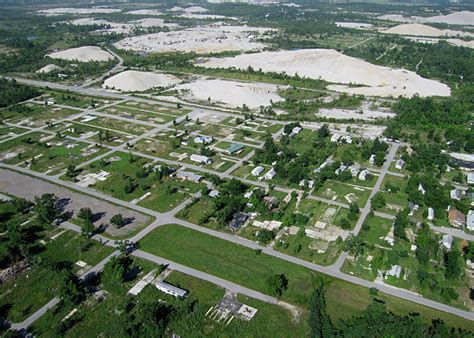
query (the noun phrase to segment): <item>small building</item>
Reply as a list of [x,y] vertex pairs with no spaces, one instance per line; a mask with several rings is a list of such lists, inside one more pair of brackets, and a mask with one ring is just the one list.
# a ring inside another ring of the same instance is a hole
[[234,231],[235,231],[241,228],[241,227],[247,220],[249,216],[246,214],[241,212],[237,212],[233,217],[233,218],[229,224],[229,228]]
[[359,180],[364,181],[366,180],[368,175],[369,175],[369,171],[365,169],[361,171],[358,176]]
[[418,210],[419,209],[419,205],[414,203],[415,202],[410,201],[408,205],[409,211],[409,216],[413,216],[414,212]]
[[466,221],[466,219],[465,215],[461,212],[455,209],[451,209],[450,211],[449,209],[448,215],[449,223],[454,226],[457,227],[463,227]]
[[341,165],[339,168],[335,170],[335,174],[338,175],[339,175],[344,172],[347,168],[347,166],[342,164]]
[[386,271],[386,277],[384,278],[387,278],[391,276],[393,277],[400,278],[400,276],[402,271],[402,267],[399,265],[393,265],[390,270]]
[[375,163],[376,155],[374,154],[372,154],[369,159],[369,164],[373,166]]
[[339,142],[350,144],[352,143],[352,137],[349,135],[344,135],[340,137]]
[[190,172],[183,171],[179,171],[176,175],[177,178],[183,180],[185,180],[193,182],[200,182],[203,178],[203,177],[197,174]]
[[185,298],[188,293],[187,291],[179,288],[167,283],[162,281],[159,281],[155,283],[156,288],[161,291],[172,296],[180,298]]
[[207,145],[213,142],[213,137],[211,136],[198,136],[194,138],[194,143]]
[[302,131],[302,127],[297,126],[293,128],[290,134],[290,137],[293,137],[297,135]]
[[469,172],[466,176],[468,177],[466,177],[467,179],[467,183],[470,184],[474,184],[474,172]]
[[447,250],[451,250],[453,239],[453,237],[449,235],[443,235],[442,240],[442,244]]
[[215,198],[219,196],[220,194],[221,193],[217,190],[214,189],[210,191],[208,195],[213,198]]
[[418,191],[423,195],[425,195],[426,191],[420,182],[418,186]]
[[474,231],[474,211],[472,210],[470,210],[467,215],[466,220],[466,228],[471,231]]
[[340,134],[335,133],[335,134],[332,135],[330,141],[333,142],[338,142],[342,135]]
[[225,149],[226,153],[230,155],[237,154],[241,153],[244,149],[245,148],[244,145],[240,144],[232,143],[226,150]]
[[203,164],[210,164],[212,163],[212,159],[206,156],[196,154],[192,154],[190,157],[191,161]]
[[351,172],[352,177],[357,177],[360,171],[360,166],[355,164],[353,166],[352,164],[349,168]]
[[255,176],[259,176],[264,170],[265,169],[261,166],[258,166],[254,168],[251,172],[252,175]]
[[453,200],[459,200],[457,201],[461,200],[462,194],[461,190],[457,189],[454,189],[450,190],[450,198]]
[[265,196],[264,198],[263,196],[263,200],[268,209],[272,209],[278,206],[279,201],[277,197],[273,196]]
[[398,159],[395,163],[395,168],[399,170],[402,170],[403,169],[405,165],[405,161],[402,159]]
[[434,220],[435,212],[434,214],[434,209],[430,207],[428,209],[428,214],[427,219],[431,221]]
[[451,161],[456,164],[463,168],[469,169],[473,169],[474,167],[474,154],[456,153],[450,153]]
[[275,168],[271,168],[264,176],[265,181],[266,180],[270,180],[273,179],[276,175],[277,174],[275,170],[273,169]]

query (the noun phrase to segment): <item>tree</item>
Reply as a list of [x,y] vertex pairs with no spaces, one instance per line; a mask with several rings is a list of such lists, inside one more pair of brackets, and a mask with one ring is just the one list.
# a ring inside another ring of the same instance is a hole
[[59,215],[59,211],[57,208],[57,203],[58,199],[55,195],[50,193],[46,193],[39,197],[35,197],[35,204],[33,209],[36,214],[39,221],[46,224],[51,224]]
[[95,228],[91,220],[85,220],[83,222],[82,220],[81,230],[81,234],[85,237],[91,237],[94,233],[96,229]]
[[117,284],[122,284],[125,279],[128,267],[124,258],[114,256],[105,264],[103,274],[103,281],[109,282]]
[[379,192],[371,199],[371,206],[373,210],[376,210],[382,208],[386,205],[386,201],[383,195]]
[[445,275],[448,280],[454,280],[460,277],[462,273],[463,269],[463,262],[461,257],[461,253],[457,250],[453,250],[451,251],[446,253],[445,256],[445,262],[444,262],[446,269]]
[[93,213],[91,209],[87,207],[88,208],[81,208],[78,213],[78,218],[85,222],[92,222],[93,218]]
[[63,269],[58,272],[58,275],[56,279],[58,284],[56,289],[58,297],[62,299],[65,302],[71,304],[77,304],[83,299],[85,292],[84,288],[80,285],[79,280],[71,270],[67,269]]
[[349,207],[349,211],[348,218],[349,220],[353,220],[353,221],[357,220],[358,216],[360,212],[360,208],[359,207],[356,203],[350,203]]
[[364,252],[365,242],[361,239],[360,238],[353,235],[351,235],[345,240],[344,245],[344,250],[356,258],[357,257]]
[[68,165],[66,173],[66,176],[70,178],[76,177],[78,174],[78,172],[75,166],[73,165]]
[[120,228],[124,226],[125,222],[124,218],[123,218],[122,214],[117,214],[113,216],[112,216],[110,220],[111,224],[113,224],[116,228]]
[[341,218],[340,224],[339,224],[341,228],[346,230],[351,228],[351,224],[349,220],[347,218],[343,218],[342,220]]
[[322,338],[331,337],[335,335],[334,328],[330,318],[326,311],[325,294],[324,284],[320,282],[321,285],[313,291],[310,301],[310,309],[309,324],[311,331],[311,338]]
[[266,280],[266,282],[267,292],[271,295],[276,297],[280,297],[287,288],[288,286],[288,280],[284,274],[276,274],[271,276]]

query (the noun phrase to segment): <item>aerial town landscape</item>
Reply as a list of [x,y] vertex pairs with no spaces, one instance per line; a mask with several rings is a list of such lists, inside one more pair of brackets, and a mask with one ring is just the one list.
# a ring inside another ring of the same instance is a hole
[[471,1],[420,1],[200,0],[108,1],[0,0],[0,335],[4,337],[470,337],[474,336],[474,5]]

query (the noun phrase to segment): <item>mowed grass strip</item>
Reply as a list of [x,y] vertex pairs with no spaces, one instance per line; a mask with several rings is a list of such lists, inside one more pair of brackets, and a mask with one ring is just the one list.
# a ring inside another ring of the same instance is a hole
[[[327,286],[326,301],[331,318],[336,322],[350,317],[365,309],[372,301],[373,297],[369,294],[369,289],[315,272],[308,269],[262,253],[258,256],[254,250],[193,230],[174,224],[160,226],[140,241],[140,248],[145,251],[170,260],[222,278],[263,293],[267,293],[265,282],[270,275],[283,273],[289,280],[288,289],[281,298],[307,309],[309,297],[314,289],[313,284],[315,277],[323,277]],[[411,313],[419,313],[428,323],[435,319],[440,319],[450,326],[474,330],[474,322],[434,309],[381,293],[376,297],[386,302],[387,309],[401,315],[407,315]]]
[[145,251],[173,261],[228,280],[249,288],[265,293],[268,292],[265,283],[272,274],[285,274],[289,281],[288,289],[282,297],[294,303],[304,303],[313,290],[313,277],[318,274],[310,270],[264,254],[257,255],[257,251],[174,224],[162,226],[148,235],[140,241],[140,248]]

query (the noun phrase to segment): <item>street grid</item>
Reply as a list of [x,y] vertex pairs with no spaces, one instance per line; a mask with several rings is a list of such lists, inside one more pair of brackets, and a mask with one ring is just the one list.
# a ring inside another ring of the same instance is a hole
[[[349,253],[343,252],[334,264],[329,266],[321,266],[299,258],[285,254],[241,237],[205,228],[174,216],[192,200],[188,198],[172,210],[164,213],[160,213],[107,195],[90,188],[82,187],[70,182],[64,181],[59,178],[64,172],[52,176],[9,164],[0,163],[0,178],[8,171],[14,171],[16,175],[22,174],[37,178],[63,188],[70,188],[98,199],[155,218],[153,222],[128,239],[133,243],[139,241],[152,231],[165,224],[176,224],[253,249],[259,249],[266,254],[342,280],[369,288],[375,288],[384,293],[468,319],[474,321],[474,313],[466,311],[424,298],[409,291],[388,285],[366,280],[341,272],[340,270]],[[226,179],[236,178],[245,183],[264,188],[270,188],[268,183],[235,177],[231,174],[255,154],[254,150],[244,157],[237,160],[229,169],[221,172],[195,165],[145,154],[127,146],[132,145],[161,131],[169,129],[173,123],[156,124],[97,111],[90,108],[85,109],[60,105],[81,112],[57,121],[55,123],[65,122],[91,114],[149,126],[153,129],[117,146],[102,145],[108,151],[79,165],[78,168],[83,168],[96,161],[107,157],[117,151],[127,151],[134,155],[160,162],[206,173],[213,174]],[[229,290],[273,304],[280,302],[272,297],[225,280],[136,249],[131,255],[159,264],[165,264],[176,270],[202,279]],[[80,94],[114,98],[120,100],[107,105],[108,108],[129,101],[151,103],[171,107],[171,104],[129,95],[112,93],[96,89],[81,87],[72,87],[58,84],[17,78],[18,82],[40,87],[46,87],[74,92]],[[379,190],[386,175],[403,177],[403,174],[390,172],[389,168],[401,144],[390,141],[390,147],[382,168],[371,170],[379,174],[377,180],[364,207],[360,209],[360,215],[354,228],[351,233],[357,236],[371,210],[371,199]],[[25,330],[48,310],[55,306],[59,300],[54,298],[21,323],[12,323],[12,328]],[[471,241],[474,240],[474,236],[467,234],[460,230],[432,226],[433,231]],[[184,105],[196,111],[235,117],[240,114],[223,109],[219,110],[197,105]],[[3,139],[0,143],[35,132],[40,132],[54,135],[54,132],[43,127],[29,128],[21,126],[29,131]],[[348,209],[348,204],[309,194],[306,198]],[[99,272],[109,259],[119,253],[116,251],[90,270],[87,275]],[[94,235],[92,238],[113,247],[117,246],[117,242],[101,235]],[[60,226],[73,231],[80,232],[80,227],[69,222],[63,222]],[[295,191],[302,193],[301,191],[280,186],[273,186],[276,191],[288,193]],[[87,139],[65,136],[65,138],[92,144],[98,143]],[[393,221],[394,216],[380,212],[375,212],[376,216]],[[284,124],[282,123],[281,129],[272,135],[275,139],[282,134]],[[185,117],[176,117],[176,123],[181,122]],[[276,121],[260,118],[256,119],[260,121]],[[288,308],[289,304],[279,304]],[[14,124],[6,125],[19,126]]]

